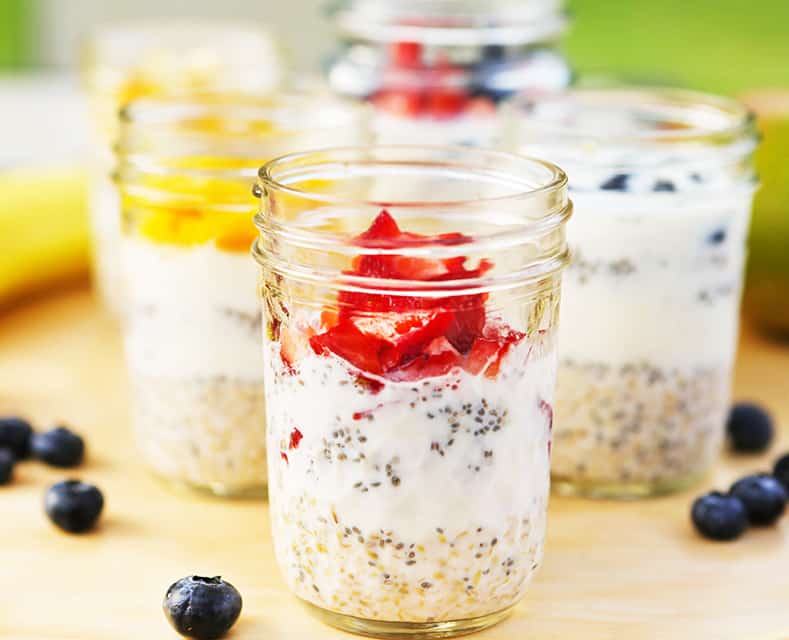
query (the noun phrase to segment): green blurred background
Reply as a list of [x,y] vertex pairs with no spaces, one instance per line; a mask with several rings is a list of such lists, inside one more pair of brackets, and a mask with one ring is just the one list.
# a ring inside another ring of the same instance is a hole
[[[580,73],[612,73],[631,79],[683,85],[721,93],[737,93],[756,87],[789,87],[789,0],[575,0],[569,0],[568,4],[574,23],[567,39],[567,52]],[[270,19],[275,26],[282,26],[288,39],[284,21],[290,21],[302,36],[296,51],[299,62],[307,64],[315,61],[331,44],[331,34],[326,30],[321,34],[321,2],[317,0],[291,0],[287,3],[272,0],[181,2],[163,0],[156,2],[116,0],[0,0],[0,67],[11,67],[43,61],[39,50],[51,48],[51,44],[40,40],[65,37],[40,28],[50,23],[46,14],[54,14],[67,31],[74,26],[64,20],[73,16],[86,23],[93,17],[190,14],[219,12],[208,7],[214,4],[229,17]]]
[[[757,197],[751,236],[751,255],[746,307],[765,326],[789,336],[789,207],[789,0],[568,0],[574,23],[563,45],[580,77],[598,76],[643,83],[677,85],[741,97],[759,112],[764,141],[757,160],[764,187]],[[74,70],[78,42],[98,21],[159,16],[224,17],[260,21],[270,26],[288,47],[297,67],[315,69],[324,55],[334,47],[333,35],[321,10],[326,0],[191,0],[187,3],[167,0],[0,0],[0,71],[49,68]]]

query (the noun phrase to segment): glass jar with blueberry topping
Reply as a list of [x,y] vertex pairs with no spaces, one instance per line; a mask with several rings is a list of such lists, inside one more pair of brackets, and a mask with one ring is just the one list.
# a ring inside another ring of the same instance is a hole
[[679,90],[630,88],[577,90],[517,103],[509,115],[512,138],[520,151],[548,158],[566,168],[577,214],[568,227],[568,240],[574,258],[565,278],[553,467],[554,486],[564,491],[601,496],[640,496],[675,490],[696,481],[717,460],[723,439],[737,335],[746,239],[756,181],[752,161],[756,140],[752,119],[745,108],[731,100]]
[[[563,229],[571,211],[564,174],[552,165],[507,154],[459,148],[398,146],[331,150],[283,157],[262,168],[257,190],[262,200],[254,255],[261,266],[270,509],[276,558],[290,588],[324,620],[345,630],[381,637],[443,637],[472,631],[498,622],[521,599],[542,558],[547,504],[560,275],[567,259]],[[418,202],[401,197],[404,182],[431,196]]]
[[459,144],[491,147],[500,135],[499,103],[516,93],[557,90],[566,87],[571,79],[571,71],[565,59],[553,48],[568,24],[560,0],[498,0],[482,3],[471,0],[340,0],[331,13],[344,45],[327,70],[329,83],[336,92],[371,102],[376,108],[375,131],[381,144]]

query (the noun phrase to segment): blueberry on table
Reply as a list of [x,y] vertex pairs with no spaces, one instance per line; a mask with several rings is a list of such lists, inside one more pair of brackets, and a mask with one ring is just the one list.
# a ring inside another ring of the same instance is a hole
[[10,482],[16,458],[13,452],[9,449],[4,447],[0,447],[0,485],[8,484]]
[[781,483],[770,474],[755,474],[744,477],[733,484],[730,490],[730,495],[740,499],[746,508],[750,523],[756,525],[771,525],[784,513],[788,498],[787,491]]
[[773,471],[774,476],[789,492],[789,453],[785,454],[776,461]]
[[48,516],[53,523],[63,530],[72,533],[82,533],[93,528],[97,521],[103,508],[104,502],[103,495],[97,487],[77,480],[68,480],[54,484],[48,490],[45,497],[45,509]]
[[630,174],[616,174],[604,182],[600,186],[600,190],[617,191],[626,191],[628,187],[628,182],[630,178]]
[[757,405],[750,403],[739,403],[732,408],[727,423],[727,432],[729,436],[734,450],[738,452],[756,453],[761,452],[768,448],[773,438],[773,426],[771,416],[763,409]]
[[32,454],[40,460],[53,466],[66,468],[79,465],[82,461],[84,454],[84,443],[81,437],[64,427],[60,426],[47,432],[33,435],[31,446]]
[[744,504],[739,498],[714,491],[697,498],[693,504],[691,514],[692,521],[696,528],[704,537],[715,540],[726,541],[738,538],[748,527],[748,515]]
[[234,586],[218,577],[187,576],[172,584],[168,589],[163,602],[163,610],[171,625],[183,636],[200,640],[209,640],[219,638],[229,630],[239,617],[242,606],[242,597]]
[[10,450],[17,460],[23,459],[29,456],[30,450],[31,438],[33,434],[33,430],[29,422],[20,417],[0,417],[0,447],[4,447]]

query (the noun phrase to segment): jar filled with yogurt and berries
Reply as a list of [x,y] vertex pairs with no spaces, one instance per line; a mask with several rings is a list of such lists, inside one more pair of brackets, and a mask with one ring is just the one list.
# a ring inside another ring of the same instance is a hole
[[556,489],[593,496],[636,497],[678,490],[700,479],[718,459],[725,432],[737,335],[747,234],[756,182],[752,159],[757,144],[753,120],[745,108],[733,100],[680,90],[639,88],[579,89],[514,105],[510,138],[522,153],[538,154],[562,165],[568,172],[576,214],[568,227],[568,242],[574,258],[565,276],[561,321],[562,329],[552,469]]
[[[324,621],[348,631],[382,637],[445,637],[484,628],[502,619],[521,598],[542,559],[547,507],[561,271],[568,260],[564,228],[571,211],[564,174],[553,165],[503,153],[444,147],[376,146],[291,155],[271,162],[260,170],[257,192],[262,201],[254,254],[261,267],[270,512],[276,557],[289,588]],[[419,201],[402,199],[403,184],[417,182],[417,191],[433,196]]]
[[118,168],[123,221],[119,258],[125,297],[125,311],[122,326],[131,391],[132,424],[143,460],[157,475],[169,481],[221,495],[256,495],[264,492],[266,481],[265,430],[260,311],[256,293],[256,268],[248,253],[256,235],[253,219],[257,203],[251,192],[258,167],[268,159],[294,150],[365,142],[365,110],[358,104],[323,95],[284,94],[265,99],[220,98],[183,101],[172,99],[150,99],[132,102],[122,113]]
[[227,93],[266,94],[282,84],[283,60],[277,45],[268,31],[260,27],[238,22],[165,21],[157,20],[104,25],[91,35],[83,50],[83,76],[93,129],[94,159],[91,176],[90,218],[92,230],[93,280],[100,301],[112,314],[121,315],[123,296],[120,283],[120,216],[117,190],[111,178],[114,161],[112,148],[117,141],[120,109],[133,100],[152,97],[199,95],[203,93]]
[[328,65],[328,82],[335,92],[372,103],[375,108],[374,130],[380,144],[446,144],[494,147],[500,136],[499,104],[514,94],[539,92],[562,89],[570,83],[572,75],[568,63],[555,48],[567,25],[561,0],[496,0],[488,3],[471,0],[340,0],[332,10],[333,20],[342,42],[342,49]]

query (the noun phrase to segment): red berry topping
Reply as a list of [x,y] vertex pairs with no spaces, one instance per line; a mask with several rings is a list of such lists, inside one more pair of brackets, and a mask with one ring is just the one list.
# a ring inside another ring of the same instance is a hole
[[396,42],[391,45],[391,58],[392,62],[395,66],[407,68],[418,68],[421,64],[423,46],[419,43],[413,42]]
[[416,118],[423,114],[425,107],[425,103],[423,95],[418,91],[408,90],[404,89],[398,90],[393,89],[380,91],[373,96],[372,101],[375,107],[381,110],[396,116],[407,118]]
[[[395,381],[409,381],[444,375],[461,366],[475,375],[497,376],[502,359],[511,347],[522,339],[524,335],[501,324],[487,321],[485,307],[486,293],[436,297],[416,294],[412,295],[342,291],[338,296],[339,313],[327,310],[322,314],[323,332],[309,337],[309,345],[319,355],[335,354],[365,373]],[[474,268],[467,268],[465,257],[437,258],[414,257],[388,253],[373,253],[357,256],[346,274],[405,282],[396,289],[408,288],[407,282],[448,282],[480,278],[494,266],[489,260],[483,260]],[[393,217],[384,209],[367,230],[355,238],[354,243],[363,248],[389,250],[405,247],[432,245],[458,245],[472,243],[472,238],[459,233],[427,236],[401,231]],[[384,383],[359,373],[358,379],[373,393],[379,393]],[[388,283],[382,282],[378,289],[385,289]]]
[[454,89],[447,89],[439,88],[428,93],[427,100],[427,112],[434,118],[441,120],[450,119],[459,115],[465,110],[469,102],[469,96],[465,91]]
[[297,449],[303,437],[303,435],[298,428],[294,428],[290,435],[289,449],[294,450],[292,449]]

